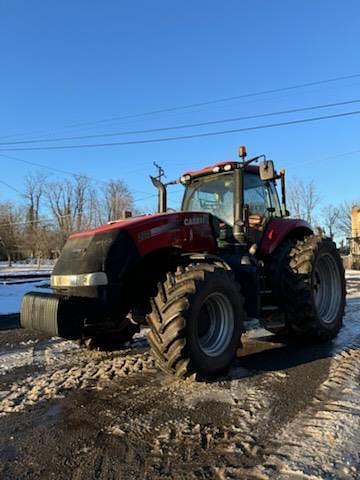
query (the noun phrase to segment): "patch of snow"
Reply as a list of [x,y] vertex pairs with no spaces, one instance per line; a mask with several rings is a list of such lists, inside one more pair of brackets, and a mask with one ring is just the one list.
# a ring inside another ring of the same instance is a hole
[[355,270],[347,269],[345,273],[347,278],[358,277],[360,280],[360,270]]
[[[18,261],[12,262],[12,266],[10,267],[8,266],[8,262],[6,261],[0,261],[0,269],[5,269],[7,268],[11,270],[13,269],[17,269],[36,268],[37,270],[38,265],[38,261],[32,260],[34,261]],[[56,260],[49,259],[45,259],[40,261],[40,268],[46,267],[53,267],[56,262]]]
[[0,315],[16,313],[20,312],[21,304],[23,296],[27,293],[31,291],[42,292],[48,292],[52,291],[48,288],[37,288],[38,285],[41,285],[41,281],[37,282],[29,283],[6,285],[0,285]]
[[356,466],[360,464],[360,421],[359,417],[360,409],[360,387],[358,382],[360,371],[359,363],[360,357],[360,351],[356,348],[343,351],[334,357],[328,378],[321,386],[316,394],[313,405],[297,416],[291,424],[286,427],[275,441],[280,446],[267,459],[267,464],[272,470],[275,466],[277,471],[276,478],[290,478],[286,475],[293,475],[298,472],[318,478],[359,478]]
[[15,276],[28,275],[34,276],[47,274],[51,274],[55,263],[54,261],[47,260],[38,267],[37,263],[30,263],[30,264],[19,262],[14,262],[10,268],[7,262],[0,262],[0,278],[3,276]]
[[33,361],[33,348],[23,351],[17,351],[4,354],[0,354],[0,369],[1,375],[7,374],[11,370],[28,365],[30,365]]

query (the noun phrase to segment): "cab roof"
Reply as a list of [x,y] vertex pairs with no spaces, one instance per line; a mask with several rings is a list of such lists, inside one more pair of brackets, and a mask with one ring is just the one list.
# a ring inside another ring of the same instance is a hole
[[[216,163],[212,165],[196,170],[188,171],[183,174],[183,176],[190,176],[191,178],[203,176],[213,173],[219,173],[213,170],[219,167],[219,172],[224,171],[223,168],[227,165],[231,165],[230,171],[234,169],[238,166],[240,162],[232,160],[227,160],[229,161],[224,161]],[[255,165],[248,165],[244,170],[251,173],[258,174],[259,172],[259,167]]]

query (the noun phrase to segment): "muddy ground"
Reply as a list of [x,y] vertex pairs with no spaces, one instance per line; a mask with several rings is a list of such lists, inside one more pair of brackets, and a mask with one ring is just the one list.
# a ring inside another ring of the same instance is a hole
[[288,347],[276,342],[274,337],[259,328],[256,321],[251,321],[241,354],[227,374],[213,381],[200,383],[173,381],[157,370],[142,331],[133,343],[120,351],[106,353],[85,351],[70,342],[17,329],[0,331],[0,479],[9,479],[171,479],[354,479],[359,478],[360,418],[360,273],[348,277],[349,296],[344,328],[336,340],[326,345]]

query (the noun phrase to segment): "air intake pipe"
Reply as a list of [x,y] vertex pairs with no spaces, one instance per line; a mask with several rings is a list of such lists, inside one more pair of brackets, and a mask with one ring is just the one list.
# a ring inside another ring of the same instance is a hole
[[151,176],[150,177],[153,184],[158,190],[158,212],[161,213],[165,213],[167,210],[167,194],[166,185],[161,182],[158,178]]

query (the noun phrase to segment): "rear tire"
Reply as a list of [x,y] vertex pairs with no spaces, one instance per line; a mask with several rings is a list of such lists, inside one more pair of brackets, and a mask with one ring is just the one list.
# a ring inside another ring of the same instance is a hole
[[342,326],[342,321],[344,313],[346,292],[344,268],[342,261],[335,244],[331,239],[313,235],[298,241],[289,241],[274,255],[271,268],[272,286],[275,297],[285,318],[285,326],[274,331],[282,340],[325,341],[335,337]]
[[242,296],[238,285],[235,281],[231,272],[219,264],[199,263],[180,268],[174,273],[168,273],[166,279],[158,284],[158,293],[151,301],[152,310],[148,317],[148,321],[151,327],[148,337],[152,352],[160,368],[164,371],[182,378],[188,377],[192,375],[203,377],[215,375],[223,371],[231,364],[240,341],[245,315]]

